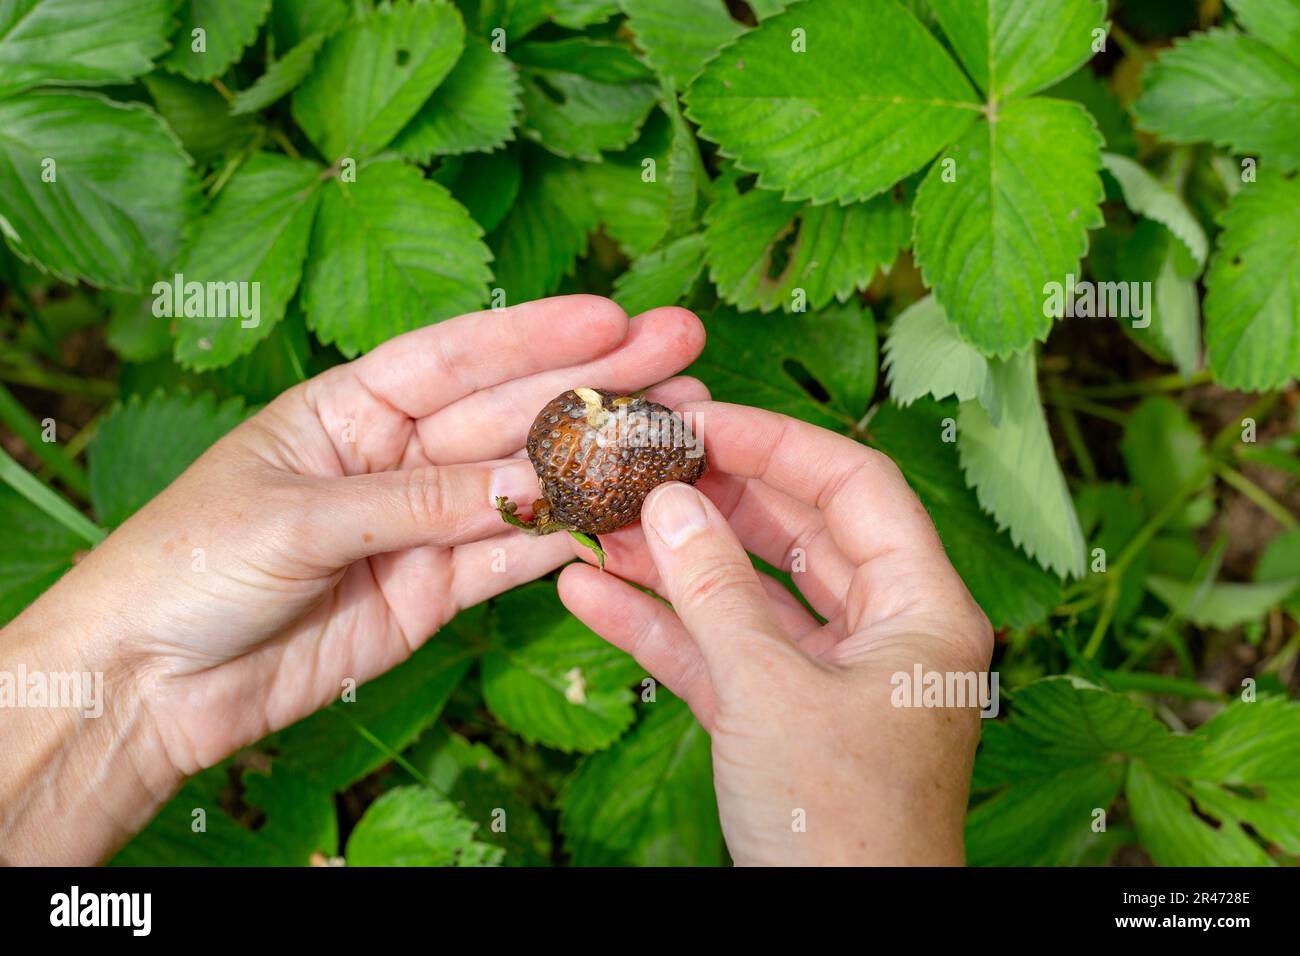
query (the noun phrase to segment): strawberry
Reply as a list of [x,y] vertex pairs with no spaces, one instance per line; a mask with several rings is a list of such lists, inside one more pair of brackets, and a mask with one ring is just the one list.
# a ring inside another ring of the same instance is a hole
[[539,412],[528,433],[526,449],[540,480],[542,497],[532,503],[532,519],[518,518],[516,504],[500,497],[496,503],[505,521],[537,535],[567,530],[593,548],[589,537],[614,531],[638,520],[644,498],[656,486],[667,481],[696,482],[707,468],[703,448],[681,416],[661,404],[603,389],[575,388],[556,397]]

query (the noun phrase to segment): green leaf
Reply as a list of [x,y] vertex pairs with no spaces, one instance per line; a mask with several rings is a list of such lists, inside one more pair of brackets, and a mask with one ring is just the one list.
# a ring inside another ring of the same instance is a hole
[[468,819],[478,824],[478,839],[505,850],[503,864],[507,866],[544,866],[551,862],[553,850],[550,829],[533,806],[510,781],[519,775],[516,767],[508,765],[484,743],[472,743],[460,734],[449,732],[440,724],[424,735],[407,754],[408,760],[426,775],[429,785],[445,796]]
[[121,359],[128,362],[144,362],[166,355],[170,356],[172,341],[167,319],[161,319],[153,315],[153,296],[139,296],[115,295],[110,299],[111,309],[108,325],[105,330],[105,338],[108,344]]
[[[776,192],[755,188],[738,193],[734,174],[715,184],[716,198],[705,216],[710,276],[724,301],[746,311],[820,309],[834,299],[844,303],[855,290],[867,286],[878,268],[891,266],[900,249],[909,242],[911,231],[908,192],[901,188],[868,201],[844,206],[787,203]],[[802,289],[802,302],[793,299]]]
[[[270,12],[271,0],[183,0],[180,4],[180,22],[173,39],[173,48],[161,62],[164,67],[196,81],[207,81],[221,75],[240,58],[243,51],[256,37],[260,26]],[[199,41],[194,33],[201,30],[203,50],[194,50]]]
[[601,152],[620,149],[634,142],[658,95],[651,76],[624,46],[577,38],[549,43],[528,43],[513,54],[523,71],[524,134],[560,157],[599,161]]
[[[390,761],[392,753],[400,753],[437,719],[466,672],[477,649],[460,635],[463,629],[482,627],[482,612],[468,612],[428,640],[407,661],[357,688],[355,702],[340,701],[270,736],[265,743],[278,753],[277,763],[299,771],[330,791],[342,790]],[[357,729],[358,725],[384,745],[380,748]]]
[[608,644],[566,611],[560,602],[553,583],[541,582],[502,594],[494,608],[491,649],[482,658],[483,695],[489,709],[500,721],[527,741],[567,751],[591,752],[611,745],[635,719],[631,686],[645,674],[631,657]]
[[[1046,337],[1053,320],[1045,306],[1047,283],[1066,283],[1068,275],[1077,274],[1079,261],[1088,248],[1088,230],[1103,225],[1099,205],[1105,193],[1100,179],[1100,139],[1093,121],[1079,104],[1039,99],[1003,103],[992,122],[978,122],[934,164],[918,191],[914,207],[916,256],[927,284],[965,338],[986,354],[1004,357]],[[955,181],[945,182],[945,163],[955,161]]]
[[[17,256],[68,282],[83,280],[97,286],[136,292],[154,280],[177,253],[183,226],[195,203],[197,183],[180,143],[155,113],[143,106],[120,104],[91,93],[40,91],[0,101],[0,230]],[[57,177],[55,182],[42,181],[47,168]]]
[[1029,5],[1020,0],[930,0],[930,5],[965,66],[990,99],[996,101],[1032,94],[1074,72],[1093,55],[1096,30],[1105,31],[1105,0],[1037,0]]
[[[1208,488],[1211,483],[1204,440],[1198,428],[1172,399],[1165,396],[1154,396],[1143,401],[1130,415],[1120,446],[1130,478],[1141,494],[1141,500],[1148,514],[1153,515],[1160,511],[1180,489],[1200,472],[1205,475],[1202,486]],[[1180,521],[1174,521],[1174,527],[1188,527],[1187,515]]]
[[0,98],[36,85],[101,85],[126,82],[151,70],[153,59],[166,51],[173,24],[174,0],[12,0],[0,6]]
[[1085,569],[1084,541],[1070,493],[1058,462],[1038,391],[1035,360],[1032,352],[991,365],[990,375],[1001,414],[996,426],[980,401],[967,401],[960,407],[958,449],[967,481],[975,488],[981,506],[996,518],[999,528],[1008,528],[1013,541],[1042,565],[1063,577],[1081,577]]
[[1088,68],[1077,71],[1062,81],[1043,91],[1044,96],[1057,99],[1073,100],[1083,105],[1094,118],[1109,151],[1128,156],[1136,156],[1137,145],[1131,116],[1109,85]]
[[1228,0],[1228,5],[1232,10],[1238,22],[1252,34],[1272,46],[1295,63],[1300,63],[1300,0]]
[[504,290],[507,302],[513,304],[539,298],[555,292],[564,276],[570,273],[577,258],[586,251],[588,232],[596,226],[596,213],[587,192],[581,170],[576,164],[558,159],[531,147],[522,151],[523,171],[518,198],[506,217],[487,240],[495,258],[495,286]]
[[57,580],[71,567],[75,555],[89,546],[84,538],[55,520],[5,483],[0,482],[0,526],[6,530],[0,538],[0,626],[6,624]]
[[974,492],[962,480],[955,444],[943,441],[944,428],[955,427],[957,412],[955,403],[938,403],[923,397],[904,410],[893,404],[882,405],[868,424],[872,444],[895,459],[935,523],[952,564],[995,627],[1025,627],[1044,620],[1060,599],[1060,582],[1024,555],[980,508]]
[[88,450],[90,493],[95,512],[106,527],[119,525],[173,481],[216,440],[242,421],[246,414],[242,401],[234,398],[220,404],[208,393],[195,398],[184,395],[167,396],[160,392],[143,401],[138,395],[114,405],[101,423]]
[[456,808],[427,788],[408,786],[390,790],[369,806],[349,837],[345,857],[349,866],[492,866],[500,863],[504,851],[474,839],[477,826],[460,815]]
[[1287,59],[1262,40],[1232,30],[1218,29],[1179,40],[1147,69],[1141,95],[1132,106],[1140,126],[1173,143],[1211,142],[1240,154],[1253,154],[1291,170],[1300,168],[1300,139],[1293,134],[1300,125],[1300,64]]
[[555,9],[555,0],[469,0],[463,3],[466,17],[470,20],[474,32],[485,34],[496,28],[505,29],[508,39],[512,44],[542,24]]
[[333,179],[326,187],[312,238],[312,250],[305,273],[303,303],[308,323],[323,343],[335,345],[350,358],[396,335],[480,307],[487,298],[490,253],[481,240],[482,230],[444,187],[423,177],[420,170],[393,159],[370,163],[359,170],[355,184]]
[[159,113],[180,140],[187,152],[199,162],[204,163],[228,153],[236,153],[247,145],[255,134],[252,122],[229,116],[225,99],[211,86],[197,84],[173,74],[157,71],[145,77],[143,81]]
[[[761,24],[709,63],[687,93],[688,115],[699,124],[701,136],[714,142],[745,171],[759,173],[758,186],[783,191],[787,199],[858,201],[874,196],[918,169],[971,126],[980,109],[971,86],[934,36],[894,0],[866,4],[858,0],[808,0]],[[791,36],[794,29],[806,30],[807,52],[794,52]],[[871,37],[870,56],[863,56],[863,37]]]
[[1254,583],[1215,582],[1203,588],[1198,582],[1187,582],[1153,574],[1147,577],[1146,586],[1180,619],[1186,620],[1201,628],[1225,631],[1262,618],[1273,608],[1278,606],[1300,587],[1300,573],[1278,580]]
[[670,121],[672,136],[668,159],[668,201],[669,237],[676,238],[696,229],[701,194],[712,191],[713,187],[701,158],[698,143],[691,127],[682,114],[675,93],[666,90],[660,104]]
[[290,303],[282,320],[275,325],[270,333],[252,352],[209,374],[222,393],[242,396],[249,405],[269,402],[290,387],[306,379],[311,350],[304,318],[296,298]]
[[[1188,774],[1193,778],[1198,804],[1219,819],[1234,819],[1248,822],[1259,836],[1283,848],[1289,854],[1300,855],[1300,704],[1276,696],[1252,701],[1238,701],[1225,708],[1196,730],[1194,736],[1204,742],[1204,749],[1193,762]],[[1220,790],[1212,797],[1209,792],[1211,786]]]
[[522,170],[518,152],[513,147],[480,156],[468,157],[459,156],[445,158],[430,177],[446,186],[485,231],[494,230],[511,210],[520,191],[522,179]]
[[1206,340],[1209,364],[1223,387],[1256,391],[1283,387],[1300,374],[1300,251],[1300,176],[1287,176],[1265,170],[1256,183],[1244,186],[1226,210],[1217,248],[1205,280]]
[[575,30],[606,21],[619,12],[619,0],[547,0],[551,20],[557,24]]
[[1163,224],[1186,246],[1198,265],[1203,268],[1208,257],[1209,244],[1203,229],[1179,196],[1170,188],[1159,181],[1138,163],[1126,157],[1111,153],[1102,153],[1102,160],[1107,171],[1119,185],[1126,203],[1133,212]]
[[660,690],[658,701],[640,705],[647,713],[633,731],[611,748],[585,759],[560,796],[560,823],[574,866],[720,866],[722,841],[713,786],[710,739],[684,703]]
[[270,35],[276,51],[289,51],[317,33],[329,34],[348,20],[350,16],[349,7],[354,6],[347,0],[273,0],[272,13],[268,24]]
[[[1255,569],[1254,578],[1257,582],[1266,582],[1290,579],[1300,567],[1300,529],[1294,529],[1271,539],[1260,556]],[[1285,599],[1284,605],[1293,618],[1300,619],[1300,588]]]
[[300,43],[269,65],[264,73],[248,88],[236,94],[230,106],[231,115],[242,115],[259,111],[271,105],[297,88],[312,71],[318,51],[325,41],[326,33],[316,33],[308,36]]
[[227,762],[192,776],[149,825],[110,860],[110,866],[308,866],[316,853],[332,857],[338,850],[337,815],[331,793],[276,764],[270,775],[251,771],[243,773],[243,801],[264,811],[265,820],[255,831],[237,822],[223,808],[231,804],[225,792],[231,782]]
[[312,72],[293,94],[292,115],[328,162],[344,157],[357,159],[379,152],[403,129],[455,65],[464,47],[465,29],[459,13],[449,3],[399,0],[335,32],[319,52]]
[[485,41],[471,36],[466,42],[465,50],[448,77],[394,141],[393,150],[419,163],[427,163],[433,156],[493,151],[511,140],[521,105],[521,88],[515,66],[503,55],[494,53]]
[[[669,232],[672,201],[677,190],[672,181],[671,158],[673,135],[671,123],[662,111],[653,111],[636,143],[621,152],[605,154],[601,162],[577,164],[582,181],[574,187],[581,189],[586,198],[571,197],[570,202],[575,208],[570,217],[574,219],[590,215],[590,229],[598,223],[629,257],[635,258],[653,249]],[[669,176],[661,178],[657,172],[669,166]],[[648,161],[653,161],[655,175],[650,177]]]
[[278,154],[260,153],[244,163],[194,229],[194,233],[181,258],[178,273],[188,283],[251,283],[239,290],[251,305],[254,288],[257,292],[257,316],[247,319],[215,295],[212,310],[203,301],[200,315],[187,315],[188,292],[180,302],[173,294],[172,313],[176,318],[175,359],[185,366],[199,371],[223,366],[256,348],[283,316],[288,303],[297,289],[321,192],[321,167],[308,160],[294,160]]
[[690,371],[704,380],[717,400],[754,405],[797,417],[818,425],[842,431],[852,428],[865,413],[875,390],[878,355],[873,315],[854,303],[813,313],[764,317],[720,307],[704,319],[708,334],[705,349]]
[[1129,767],[1126,790],[1129,808],[1144,847],[1159,866],[1259,866],[1270,865],[1270,859],[1233,820],[1220,820],[1218,826],[1212,826],[1195,813],[1187,794],[1166,776],[1153,772],[1139,762],[1132,762]]
[[1090,840],[1095,810],[1108,810],[1123,783],[1125,763],[1176,766],[1199,748],[1197,742],[1174,736],[1144,708],[1125,697],[1069,677],[1055,677],[1033,682],[1015,693],[1007,721],[985,723],[972,786],[976,792],[992,791],[992,795],[975,806],[968,817],[966,831],[968,862],[974,865],[1075,865]]
[[676,89],[684,89],[707,62],[723,47],[745,31],[745,26],[732,18],[724,0],[621,0],[623,10],[627,15],[627,28],[633,35],[646,60],[659,76]]
[[636,260],[628,270],[615,279],[613,299],[632,317],[657,306],[676,304],[690,291],[704,266],[705,238],[698,234],[683,237]]
[[932,296],[926,296],[911,305],[894,320],[884,346],[884,363],[891,396],[898,405],[905,407],[926,394],[940,400],[954,396],[960,401],[976,399],[990,412],[994,425],[1000,418],[1000,410],[996,404],[999,395],[993,383],[988,360],[975,348],[962,340]]

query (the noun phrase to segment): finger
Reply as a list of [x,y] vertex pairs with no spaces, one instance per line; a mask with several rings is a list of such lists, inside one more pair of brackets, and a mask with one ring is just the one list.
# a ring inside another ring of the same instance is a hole
[[498,311],[488,310],[464,315],[413,331],[387,341],[348,366],[359,382],[373,395],[410,418],[421,419],[471,393],[549,369],[564,368],[585,363],[614,349],[627,335],[628,318],[621,308],[609,299],[587,295],[570,295],[537,300]]
[[965,590],[947,558],[931,519],[891,458],[849,438],[780,414],[743,406],[710,402],[685,405],[704,440],[711,466],[731,474],[757,479],[822,512],[836,546],[857,568],[849,596],[849,621],[853,626],[888,617],[914,607],[940,588],[944,594]]
[[713,693],[700,649],[672,610],[653,597],[637,590],[614,576],[585,565],[573,564],[561,571],[558,582],[559,596],[567,608],[585,624],[612,644],[630,654],[648,673],[687,703],[707,730],[712,726]]
[[537,489],[536,475],[527,460],[511,459],[470,465],[437,466],[313,481],[303,491],[304,499],[300,505],[308,512],[305,538],[310,541],[323,564],[340,567],[366,556],[428,545],[451,546],[499,535],[503,521],[494,504],[498,495],[515,500],[531,500]]
[[823,618],[833,617],[842,608],[856,569],[838,549],[820,512],[755,479],[737,477],[713,468],[697,485],[719,508],[748,551],[788,573],[800,592]]
[[457,608],[467,608],[502,593],[510,588],[536,579],[573,560],[572,539],[568,534],[559,533],[545,536],[531,536],[503,525],[503,532],[492,537],[455,547],[452,552],[452,580],[450,590]]
[[[664,593],[664,585],[646,543],[643,528],[638,523],[601,537],[601,544],[606,553],[605,569],[612,575],[659,593]],[[772,605],[782,631],[796,640],[819,628],[819,623],[785,585],[768,574],[755,571]],[[571,552],[589,565],[597,559],[589,549],[571,539]]]
[[628,392],[646,388],[680,371],[692,362],[703,348],[704,330],[698,319],[686,309],[660,308],[632,318],[626,338],[612,351],[594,360],[509,381],[475,393],[416,423],[418,432],[429,460],[444,463],[471,461],[506,456],[524,444],[528,430],[541,407],[567,389],[582,385]]
[[799,653],[782,631],[777,616],[743,548],[714,504],[692,486],[671,482],[653,489],[641,510],[647,546],[659,572],[664,592],[700,648],[716,688],[720,680],[770,666]]

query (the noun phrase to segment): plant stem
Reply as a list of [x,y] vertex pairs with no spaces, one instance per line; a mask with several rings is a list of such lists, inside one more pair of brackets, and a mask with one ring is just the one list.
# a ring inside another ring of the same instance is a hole
[[96,545],[106,537],[106,532],[88,519],[57,493],[41,482],[0,448],[0,479],[9,485],[22,496],[69,530],[83,538],[92,546]]
[[117,387],[112,381],[85,378],[44,368],[38,365],[32,364],[0,366],[0,382],[4,382],[56,392],[103,400],[112,400],[117,394]]
[[1122,425],[1127,421],[1127,415],[1103,405],[1069,394],[1056,386],[1051,386],[1048,391],[1047,397],[1048,403],[1059,407],[1063,407]]
[[44,441],[42,426],[4,385],[0,385],[0,421],[11,429],[18,438],[44,465],[84,502],[88,499],[89,490],[86,472],[55,442]]
[[1203,370],[1188,376],[1176,373],[1144,379],[1134,382],[1111,385],[1075,387],[1072,391],[1076,394],[1100,399],[1126,398],[1181,390],[1211,383],[1213,379],[1211,373]]
[[1072,409],[1062,406],[1057,406],[1056,410],[1067,442],[1070,447],[1080,471],[1087,482],[1091,483],[1097,481],[1098,475],[1095,463],[1086,445],[1076,417]]
[[1225,463],[1219,463],[1215,469],[1217,475],[1281,524],[1287,530],[1295,529],[1298,525],[1296,518],[1262,488],[1243,474]]

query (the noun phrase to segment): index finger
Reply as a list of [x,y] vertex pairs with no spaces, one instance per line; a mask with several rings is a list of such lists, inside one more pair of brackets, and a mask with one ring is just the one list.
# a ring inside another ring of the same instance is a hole
[[421,419],[472,393],[511,380],[555,368],[564,368],[592,360],[614,349],[627,336],[628,318],[622,309],[609,299],[591,295],[569,295],[537,300],[500,310],[470,313],[406,333],[384,343],[351,364],[351,371],[368,392],[412,419]]
[[707,451],[710,466],[730,474],[760,480],[782,492],[823,512],[835,544],[852,563],[862,565],[890,554],[896,558],[911,557],[931,561],[937,555],[948,561],[932,520],[891,458],[850,438],[788,416],[748,406],[708,401],[683,404],[681,411],[690,415]]

